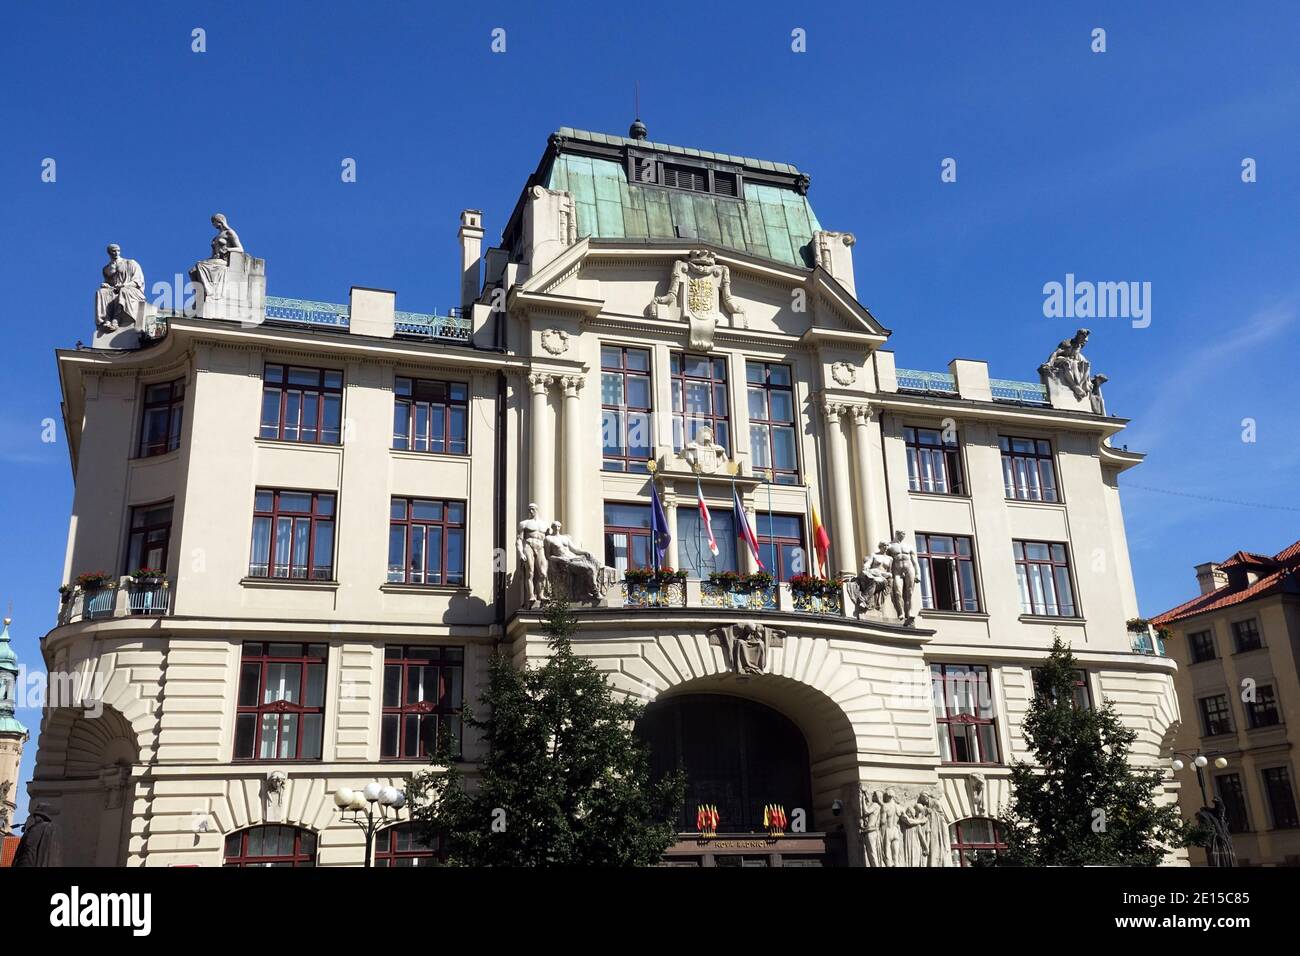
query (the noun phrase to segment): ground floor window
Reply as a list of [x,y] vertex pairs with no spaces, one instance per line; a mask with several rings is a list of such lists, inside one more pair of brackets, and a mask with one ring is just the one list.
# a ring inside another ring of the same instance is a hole
[[1283,766],[1270,768],[1261,771],[1274,829],[1290,829],[1300,826],[1288,767]]
[[291,826],[265,825],[251,828],[229,834],[225,842],[223,865],[227,867],[314,867],[317,845],[316,834],[311,831]]
[[993,819],[983,818],[971,818],[951,824],[950,829],[950,840],[953,866],[968,866],[991,865],[1007,847],[997,823]]
[[374,862],[375,867],[425,867],[437,864],[445,857],[441,839],[435,839],[432,843],[426,842],[420,836],[420,827],[409,823],[387,827],[376,835]]

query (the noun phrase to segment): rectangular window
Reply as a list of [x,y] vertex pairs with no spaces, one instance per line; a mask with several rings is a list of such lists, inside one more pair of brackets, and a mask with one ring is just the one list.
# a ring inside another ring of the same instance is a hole
[[602,469],[608,471],[645,473],[647,462],[653,455],[652,422],[652,395],[649,350],[618,346],[601,346]]
[[1232,623],[1232,630],[1236,652],[1241,653],[1256,650],[1262,647],[1262,637],[1255,619],[1249,619]]
[[947,611],[979,612],[980,606],[974,568],[972,539],[968,537],[936,535],[916,533],[916,548],[921,571],[920,578],[923,608]]
[[252,642],[243,645],[239,682],[234,753],[235,760],[318,760],[322,754],[324,704],[328,651],[327,644],[277,643]]
[[909,484],[910,490],[928,493],[954,495],[964,495],[965,491],[962,472],[959,441],[955,431],[949,434],[950,441],[944,441],[945,432],[939,429],[904,427],[903,432],[906,448]]
[[800,484],[796,442],[795,403],[790,366],[781,364],[748,361],[746,367],[752,469],[759,474],[770,469],[774,483],[787,484]]
[[650,520],[651,506],[619,503],[604,503],[604,535],[605,565],[616,570],[620,576],[628,570],[653,567],[654,559],[651,549]]
[[1001,450],[1005,493],[1008,499],[1054,502],[1059,500],[1050,442],[1045,440],[1001,436],[999,440]]
[[1250,728],[1254,729],[1278,725],[1282,721],[1274,688],[1270,685],[1258,685],[1255,689],[1255,700],[1244,702]]
[[260,434],[262,438],[308,443],[339,444],[341,434],[342,372],[305,367],[266,364],[264,374],[264,387]]
[[131,508],[130,526],[125,566],[123,572],[128,574],[140,569],[147,568],[163,571],[167,569],[168,551],[173,509],[172,501],[165,503],[141,506]]
[[1288,829],[1300,826],[1297,816],[1296,806],[1288,767],[1274,767],[1261,771],[1273,826],[1276,829]]
[[[1072,672],[1072,701],[1076,710],[1090,710],[1092,705],[1089,685],[1086,670],[1077,669]],[[1036,668],[1031,672],[1036,696],[1041,697],[1047,692],[1042,683],[1042,670]]]
[[754,529],[759,541],[760,557],[765,568],[775,576],[777,581],[788,581],[796,575],[809,573],[809,564],[804,543],[803,517],[795,515],[768,514],[759,512],[756,516]]
[[461,721],[463,689],[464,650],[458,647],[386,646],[385,651],[381,728],[381,757],[391,759],[430,759],[443,745],[455,758],[461,755]]
[[1214,780],[1214,790],[1225,806],[1229,831],[1233,833],[1249,832],[1249,826],[1246,799],[1241,778],[1237,773],[1218,775]]
[[1203,736],[1214,736],[1233,733],[1231,720],[1230,707],[1226,695],[1215,695],[1199,699],[1199,706],[1201,715]]
[[1064,544],[1046,542],[1012,541],[1020,593],[1022,613],[1047,616],[1076,617],[1077,612],[1072,589],[1067,549]]
[[938,731],[941,758],[944,763],[977,763],[994,764],[1000,761],[989,669],[984,665],[931,664],[933,704]]
[[688,572],[688,577],[706,579],[711,572],[738,571],[737,540],[735,533],[731,508],[714,505],[709,510],[714,538],[719,550],[716,556],[710,550],[705,526],[697,506],[685,506],[677,508],[678,550],[680,567]]
[[393,449],[460,454],[467,454],[468,408],[468,387],[465,383],[425,380],[397,376],[395,385]]
[[673,434],[674,449],[680,453],[688,443],[696,440],[700,430],[706,427],[712,430],[713,441],[731,454],[726,359],[675,352],[670,355]]
[[390,583],[463,586],[465,582],[465,502],[450,500],[393,498],[391,502],[388,577]]
[[332,580],[336,496],[332,493],[257,489],[255,499],[249,577]]
[[183,417],[184,397],[184,380],[179,379],[172,382],[147,385],[144,391],[143,411],[138,456],[145,457],[164,454],[178,448]]
[[1212,632],[1208,630],[1189,634],[1188,641],[1191,663],[1199,663],[1215,659],[1217,655]]

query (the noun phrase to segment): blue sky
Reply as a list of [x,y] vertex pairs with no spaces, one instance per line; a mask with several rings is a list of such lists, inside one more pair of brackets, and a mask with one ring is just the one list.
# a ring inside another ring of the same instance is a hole
[[[1042,285],[1071,273],[1082,279],[1152,283],[1152,325],[1136,330],[1124,319],[1092,319],[1089,352],[1113,413],[1134,419],[1122,440],[1150,457],[1121,480],[1141,609],[1152,615],[1193,594],[1192,564],[1243,549],[1272,553],[1300,537],[1300,505],[1292,491],[1300,456],[1293,389],[1298,372],[1300,83],[1295,48],[1300,9],[1291,4],[1145,3],[1027,4],[761,3],[734,4],[457,4],[131,3],[96,16],[65,2],[9,5],[0,71],[7,94],[0,164],[0,234],[10,263],[0,453],[5,510],[0,601],[12,601],[17,652],[31,665],[39,661],[38,638],[53,625],[72,491],[66,444],[41,442],[42,419],[60,417],[54,350],[92,337],[91,302],[109,240],[141,263],[151,285],[208,254],[210,213],[224,211],[252,253],[266,258],[269,293],[344,302],[351,284],[397,289],[399,309],[442,312],[456,297],[458,211],[482,208],[490,240],[498,235],[550,132],[563,124],[622,134],[633,116],[633,81],[640,80],[642,116],[655,140],[794,163],[812,175],[810,198],[824,227],[854,232],[858,295],[889,328],[900,366],[942,371],[953,356],[986,358],[995,377],[1026,380],[1076,321],[1044,318]],[[957,159],[957,182],[940,182],[940,162]],[[207,53],[190,52],[193,28],[206,29]],[[1244,157],[1257,160],[1258,182],[1240,181]],[[355,158],[358,182],[341,182],[340,163]],[[492,29],[505,28],[506,53],[491,53]],[[793,29],[806,30],[807,53],[791,52]],[[1106,29],[1106,53],[1091,52],[1095,27]],[[1256,442],[1242,442],[1242,419],[1256,420]],[[40,181],[45,158],[56,160],[57,181]],[[38,712],[19,712],[35,731]]]

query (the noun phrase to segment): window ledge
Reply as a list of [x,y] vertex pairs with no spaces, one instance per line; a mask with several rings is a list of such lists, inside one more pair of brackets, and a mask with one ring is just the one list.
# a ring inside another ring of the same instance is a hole
[[1004,501],[1009,505],[1021,507],[1041,508],[1042,507],[1064,510],[1067,504],[1062,500],[1054,501],[1043,501],[1030,499],[1010,498],[1004,498]]
[[324,442],[313,442],[285,439],[276,439],[266,438],[259,435],[253,435],[254,444],[270,447],[307,449],[321,451],[341,452],[344,446],[341,441],[336,443]]
[[986,621],[990,619],[990,614],[986,612],[960,611],[950,611],[935,609],[922,609],[919,613],[922,618],[933,618],[941,620],[973,620]]
[[908,492],[910,495],[924,498],[953,499],[961,501],[970,501],[973,497],[968,493],[926,491],[917,489],[911,489],[909,486]]
[[1070,626],[1082,626],[1086,624],[1086,619],[1079,617],[1072,617],[1026,614],[1020,614],[1018,620],[1023,623],[1063,625]]
[[157,453],[150,455],[135,455],[128,460],[133,463],[156,463],[179,458],[180,452],[180,445],[166,452]]
[[393,593],[436,594],[468,594],[472,589],[467,585],[416,584],[392,582],[387,582],[380,585],[379,589],[384,592]]
[[339,586],[339,582],[335,580],[324,581],[320,580],[245,576],[240,580],[240,584],[245,587],[260,587],[297,589],[336,590]]
[[391,457],[404,459],[415,460],[446,459],[456,461],[463,461],[471,458],[471,453],[467,451],[463,453],[454,452],[424,451],[393,448],[389,447]]
[[1266,652],[1269,647],[1262,645],[1259,647],[1246,650],[1237,650],[1233,652],[1231,656],[1236,657],[1262,652]]

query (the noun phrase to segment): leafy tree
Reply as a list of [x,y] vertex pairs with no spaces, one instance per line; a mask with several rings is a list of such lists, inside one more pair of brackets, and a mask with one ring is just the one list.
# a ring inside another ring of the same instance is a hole
[[632,731],[642,709],[636,702],[618,697],[591,660],[573,653],[570,638],[576,621],[565,603],[549,605],[543,624],[551,655],[544,664],[519,669],[501,654],[492,659],[487,689],[480,699],[488,714],[482,721],[467,709],[464,724],[482,731],[487,750],[477,787],[471,788],[458,766],[441,753],[434,761],[448,766],[446,771],[424,770],[411,780],[411,816],[426,836],[441,834],[452,864],[479,866],[642,866],[656,864],[676,838],[674,821],[685,790],[680,773],[652,782],[647,749]]
[[999,859],[999,865],[1049,866],[1090,865],[1154,866],[1161,863],[1169,849],[1186,846],[1197,840],[1200,831],[1180,818],[1176,804],[1156,802],[1162,788],[1162,768],[1139,769],[1129,765],[1130,750],[1137,733],[1123,724],[1109,700],[1100,708],[1079,708],[1074,705],[1074,682],[1077,664],[1069,648],[1056,635],[1050,657],[1035,677],[1037,695],[1023,722],[1023,732],[1036,763],[1014,762],[1011,775],[1012,799],[999,818],[1008,849]]

